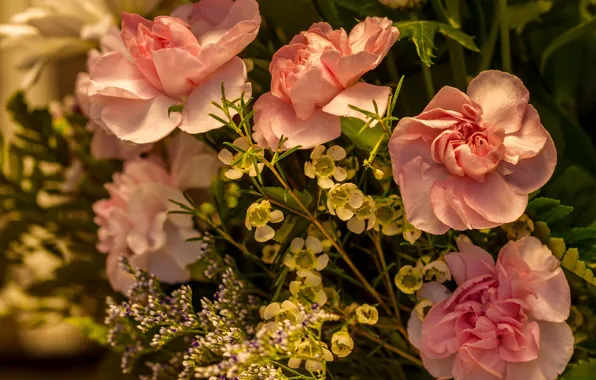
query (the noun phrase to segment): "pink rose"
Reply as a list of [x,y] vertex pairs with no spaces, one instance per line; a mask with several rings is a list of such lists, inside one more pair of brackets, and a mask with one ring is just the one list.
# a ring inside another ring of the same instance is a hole
[[[87,124],[87,129],[93,133],[91,144],[91,155],[97,159],[112,159],[127,160],[135,157],[152,149],[153,144],[137,144],[122,140],[117,137],[107,129],[95,123],[90,118]],[[101,53],[94,49],[90,50],[88,54],[87,65],[87,72],[82,72],[77,75],[75,87],[75,96],[82,113],[89,118],[90,116],[90,111],[88,91],[90,83],[90,76],[88,72],[101,56],[102,53],[107,53],[113,51],[119,51],[126,55],[127,51],[119,35],[119,30],[115,27],[111,27],[102,39],[100,43]]]
[[450,227],[457,230],[490,228],[506,223],[512,222],[522,215],[526,207],[529,193],[538,189],[550,179],[556,164],[556,149],[548,132],[543,128],[535,108],[528,104],[529,94],[520,79],[508,73],[496,71],[484,71],[470,82],[467,95],[452,87],[443,87],[419,116],[401,119],[389,143],[394,178],[400,188],[408,220],[417,228],[435,234],[444,234]]
[[[102,55],[91,68],[89,90],[90,116],[99,125],[108,129],[121,139],[141,143],[154,142],[164,137],[177,127],[189,133],[200,133],[221,127],[221,123],[208,115],[213,114],[225,119],[224,113],[211,102],[221,103],[221,86],[224,82],[226,96],[229,100],[238,99],[243,93],[250,98],[251,88],[243,61],[236,55],[257,36],[260,23],[257,0],[238,0],[234,1],[202,1],[191,6],[186,6],[174,13],[186,18],[191,24],[178,17],[159,16],[153,22],[134,14],[123,13],[121,38],[126,48],[125,52],[115,51]],[[183,106],[181,113],[173,110],[172,106]]]
[[418,293],[418,298],[429,300],[435,304],[422,321],[415,310],[408,323],[408,334],[412,343],[420,350],[424,366],[434,377],[459,379],[554,380],[564,370],[573,353],[574,338],[571,329],[565,322],[569,315],[571,303],[569,286],[556,258],[536,237],[526,237],[516,242],[511,241],[501,249],[496,265],[491,255],[462,238],[458,239],[459,252],[451,252],[444,257],[459,287],[451,294],[443,285],[436,283],[426,283]]
[[282,135],[288,139],[284,147],[289,148],[299,145],[307,148],[333,140],[341,135],[340,116],[364,118],[362,114],[348,107],[352,105],[370,111],[374,111],[373,100],[376,101],[380,114],[386,111],[390,91],[388,87],[375,86],[358,81],[363,74],[377,67],[399,36],[399,32],[387,18],[369,18],[355,27],[349,35],[342,29],[334,31],[328,23],[316,23],[307,31],[301,33],[293,38],[290,43],[275,53],[269,68],[272,77],[271,92],[262,95],[254,105],[255,113],[254,136],[259,145],[276,148]]
[[203,143],[184,133],[180,133],[168,143],[169,171],[160,156],[152,155],[144,159],[138,158],[125,162],[123,172],[114,175],[113,182],[106,185],[110,198],[96,202],[93,206],[96,216],[95,221],[99,225],[98,236],[98,250],[108,254],[107,265],[107,272],[110,283],[115,290],[125,292],[132,284],[133,278],[119,267],[120,256],[128,257],[131,266],[144,269],[156,275],[165,283],[176,283],[189,281],[188,265],[197,260],[198,243],[185,241],[199,235],[193,228],[192,218],[188,215],[167,213],[180,208],[169,199],[182,203],[187,203],[181,191],[191,188],[207,188],[219,169],[220,164],[215,153]]

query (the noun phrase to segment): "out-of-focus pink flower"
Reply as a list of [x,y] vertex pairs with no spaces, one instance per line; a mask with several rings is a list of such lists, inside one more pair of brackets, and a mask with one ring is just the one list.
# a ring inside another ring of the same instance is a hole
[[185,241],[197,236],[192,219],[189,215],[167,213],[180,207],[171,202],[187,203],[181,191],[193,188],[207,188],[220,167],[216,153],[201,142],[189,135],[181,133],[168,142],[169,171],[161,158],[154,155],[144,158],[138,158],[125,162],[123,172],[114,175],[113,182],[106,185],[110,198],[96,202],[93,206],[96,216],[95,221],[99,225],[98,236],[98,250],[108,254],[107,265],[107,272],[110,283],[114,289],[125,293],[132,284],[133,278],[119,267],[119,257],[126,256],[133,267],[141,268],[155,274],[165,283],[177,283],[187,281],[189,277],[188,265],[196,261],[198,249],[197,243]]
[[377,103],[379,113],[386,111],[390,91],[388,87],[375,86],[365,83],[357,83],[362,75],[377,67],[399,36],[398,31],[387,18],[368,18],[358,24],[348,35],[344,29],[334,30],[326,23],[317,23],[293,38],[290,43],[275,53],[269,68],[272,78],[271,91],[261,96],[255,104],[255,139],[263,146],[276,148],[282,135],[288,139],[284,147],[289,148],[299,145],[307,148],[333,140],[341,135],[340,116],[364,118],[361,113],[350,108],[349,104],[374,113],[373,100]]
[[[107,129],[97,124],[90,118],[87,125],[88,130],[93,133],[91,144],[91,153],[94,158],[99,159],[111,159],[128,160],[133,158],[152,149],[153,143],[143,144],[138,144],[122,140],[117,137]],[[77,75],[75,87],[75,95],[81,111],[86,117],[90,117],[90,109],[88,93],[90,78],[89,72],[91,68],[103,54],[113,51],[119,51],[127,55],[127,51],[119,35],[120,33],[116,27],[111,27],[106,34],[102,37],[100,45],[101,52],[94,49],[89,51],[87,61],[87,72],[82,72]]]
[[480,379],[502,379],[506,380],[527,379],[555,380],[565,368],[573,353],[574,338],[570,327],[565,323],[570,311],[570,289],[557,258],[535,237],[526,237],[516,242],[511,241],[501,249],[496,265],[490,254],[462,238],[458,239],[459,252],[453,252],[444,256],[459,287],[451,294],[443,285],[436,283],[426,283],[418,293],[419,300],[428,299],[434,304],[423,321],[415,310],[408,323],[408,334],[412,343],[419,348],[425,368],[436,378],[453,378],[457,380]]
[[538,189],[550,179],[557,161],[555,146],[549,134],[544,128],[534,107],[528,104],[529,94],[520,79],[510,74],[498,71],[484,71],[471,81],[466,94],[452,87],[443,87],[419,116],[401,119],[389,143],[394,178],[400,188],[408,221],[419,229],[436,234],[444,234],[450,227],[457,230],[490,228],[514,221],[522,215],[526,207],[529,193]]
[[[226,97],[230,100],[237,99],[244,93],[247,98],[252,94],[244,62],[236,55],[254,39],[259,29],[260,19],[256,0],[238,0],[234,1],[205,1],[179,9],[173,14],[183,17],[191,23],[177,17],[161,16],[149,21],[136,14],[123,13],[121,39],[127,51],[114,51],[101,55],[90,69],[90,82],[88,88],[90,117],[99,125],[108,129],[121,139],[139,143],[147,143],[159,140],[178,127],[189,133],[200,133],[221,127],[221,123],[208,115],[227,116],[211,102],[221,103],[221,87],[224,82]],[[182,112],[176,112],[172,106],[183,106]]]

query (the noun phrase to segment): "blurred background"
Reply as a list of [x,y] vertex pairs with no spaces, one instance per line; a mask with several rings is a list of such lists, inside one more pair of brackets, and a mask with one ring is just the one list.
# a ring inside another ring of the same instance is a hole
[[[0,290],[0,380],[59,380],[100,379],[102,375],[96,369],[103,352],[83,339],[74,326],[63,322],[56,322],[41,326],[35,319],[39,316],[26,312],[35,302],[21,292],[18,286],[14,285]],[[47,105],[48,101],[61,99],[72,91],[75,77],[78,72],[84,70],[85,56],[64,60],[52,64],[44,70],[40,78],[28,92],[27,97],[32,105]],[[25,74],[14,69],[22,51],[0,51],[0,103],[2,107],[0,114],[0,129],[6,138],[10,138],[12,123],[9,116],[4,110],[4,105],[19,86]],[[13,271],[10,276],[18,283],[25,284],[33,279],[43,278],[49,275],[56,265],[51,256],[41,250],[29,257],[23,268]],[[23,11],[31,5],[31,0],[1,0],[0,5],[0,23],[6,23],[12,15]],[[52,316],[47,314],[44,318],[49,318],[51,323]],[[0,226],[4,217],[0,214]],[[23,311],[14,312],[15,308]],[[9,314],[8,309],[14,309]]]

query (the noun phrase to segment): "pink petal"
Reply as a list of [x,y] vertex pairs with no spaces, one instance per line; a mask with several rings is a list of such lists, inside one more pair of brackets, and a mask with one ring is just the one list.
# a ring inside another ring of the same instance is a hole
[[188,271],[184,266],[180,264],[171,256],[167,250],[161,250],[157,251],[149,252],[142,255],[134,255],[131,259],[131,264],[136,264],[136,260],[144,260],[145,270],[156,275],[161,282],[169,284],[181,283],[186,282],[190,279],[190,275]]
[[75,97],[81,111],[85,116],[89,116],[89,102],[88,91],[90,83],[90,75],[84,72],[80,72],[76,77],[75,90]]
[[445,358],[435,359],[437,358],[430,358],[425,355],[421,352],[421,357],[425,368],[433,377],[441,379],[453,378],[452,370],[454,363],[455,359],[455,355],[452,355]]
[[[527,195],[523,194],[517,194],[513,190],[499,173],[494,172],[486,175],[484,183],[480,183],[470,180],[466,181],[463,193],[465,201],[469,207],[491,222],[500,224],[513,222],[523,214],[527,205],[528,199]],[[483,228],[478,226],[474,228]]]
[[128,48],[132,39],[136,37],[139,25],[143,25],[149,29],[151,29],[153,25],[153,22],[148,20],[137,14],[123,12],[121,16],[122,18],[121,33],[122,39],[127,48]]
[[444,259],[447,263],[454,279],[459,286],[469,280],[475,277],[492,274],[494,273],[495,262],[492,256],[481,248],[473,244],[462,239],[458,239],[457,241],[460,252],[451,252],[444,255]]
[[548,182],[554,171],[557,161],[557,154],[555,146],[550,135],[547,135],[547,140],[541,152],[534,157],[520,160],[515,166],[507,163],[502,163],[500,169],[505,172],[510,173],[505,175],[505,179],[508,183],[516,192],[528,194],[540,188]]
[[[115,51],[119,52],[124,55],[127,59],[132,60],[132,58],[128,49],[123,42],[119,28],[114,25],[112,25],[100,40],[100,46],[102,53],[105,53]],[[89,68],[92,64],[88,66]]]
[[542,151],[547,141],[549,135],[542,125],[538,114],[535,108],[531,105],[529,105],[522,121],[522,126],[518,131],[506,135],[504,139],[504,144],[507,149],[505,157],[506,161],[514,165],[518,163],[518,160],[534,157]]
[[339,117],[331,115],[319,110],[309,120],[302,120],[297,117],[292,105],[279,99],[270,93],[266,93],[255,104],[255,122],[254,126],[255,134],[255,138],[259,143],[269,147],[276,148],[282,135],[288,139],[283,147],[289,148],[300,145],[305,149],[331,141],[341,135],[341,127]]
[[424,109],[423,113],[433,110],[437,108],[447,110],[456,111],[460,112],[465,104],[471,105],[475,103],[464,93],[458,89],[453,87],[447,86],[443,86],[437,93]]
[[[504,360],[508,362],[527,362],[538,358],[540,347],[540,339],[541,333],[539,325],[535,322],[528,322],[518,331],[512,332],[512,335],[501,335],[501,344],[499,348],[499,356]],[[517,340],[523,340],[524,345],[518,348]],[[513,334],[520,334],[514,338]]]
[[421,157],[417,157],[402,167],[397,176],[397,181],[399,185],[404,205],[406,215],[409,222],[417,228],[426,232],[437,234],[444,234],[450,227],[443,223],[435,216],[429,200],[431,186],[438,180],[444,178],[447,174],[444,168],[437,165],[429,166]]
[[288,94],[298,118],[304,120],[311,118],[316,111],[330,102],[341,92],[343,88],[334,78],[325,66],[319,65],[295,74],[295,83],[292,85]]
[[422,329],[422,321],[415,310],[412,310],[410,317],[407,324],[407,332],[408,338],[411,344],[418,349],[420,346],[421,337]]
[[[200,60],[189,52],[180,48],[169,48],[152,51],[151,54],[152,60],[156,70],[157,74],[165,93],[169,96],[175,99],[182,99],[193,91],[196,87],[196,83],[194,79],[199,78],[204,68]],[[172,68],[176,69],[176,74],[172,75]]]
[[466,202],[465,197],[466,190],[468,186],[473,186],[478,183],[466,177],[450,176],[435,182],[430,189],[430,200],[432,209],[437,218],[450,227],[457,230],[490,228],[495,227],[502,223],[492,222],[481,215]]
[[136,157],[143,153],[150,151],[153,147],[153,143],[145,144],[137,144],[122,140],[107,131],[102,127],[96,125],[91,142],[91,153],[94,158],[99,159],[107,159],[128,160]]
[[101,56],[93,66],[90,72],[90,81],[88,94],[91,98],[96,95],[100,95],[109,97],[135,99],[150,99],[162,94],[156,88],[149,83],[135,65],[129,61],[120,52],[111,52]]
[[[222,104],[222,82],[225,88],[225,93],[227,101],[232,101],[240,98],[244,92],[245,99],[249,98],[252,93],[251,85],[247,80],[247,75],[246,68],[243,61],[239,57],[235,57],[211,75],[192,92],[185,103],[182,113],[183,121],[179,128],[191,134],[202,133],[222,127],[222,123],[208,115],[213,114],[224,120],[227,119],[222,110],[211,103],[214,102],[218,104]],[[230,108],[230,114],[234,115],[237,113]]]
[[482,120],[488,128],[495,127],[504,128],[506,133],[512,133],[520,129],[522,125],[522,121],[528,105],[529,97],[529,93],[520,79],[515,76],[505,72],[490,70],[482,72],[475,78],[470,83],[467,90],[469,97],[478,103],[483,108]]
[[415,121],[411,118],[401,119],[388,144],[389,153],[391,158],[394,178],[397,182],[398,174],[402,167],[417,157],[421,157],[423,161],[430,165],[435,163],[431,155],[430,144],[424,141],[425,140],[419,136],[421,135],[407,133],[408,127],[410,121]]
[[428,282],[423,284],[423,285],[416,293],[418,301],[424,300],[428,300],[436,304],[437,304],[445,300],[451,296],[451,292],[442,284],[435,282]]
[[168,145],[168,157],[170,162],[171,168],[170,172],[177,188],[184,190],[192,188],[208,188],[211,184],[214,178],[222,164],[217,157],[217,154],[208,146],[194,137],[182,132],[172,138]]
[[344,55],[338,50],[328,50],[322,54],[320,59],[322,64],[326,66],[341,85],[342,87],[347,88],[355,84],[362,75],[376,67],[378,58],[376,54],[364,51],[356,53],[356,54]]
[[136,99],[96,96],[91,98],[91,104],[90,117],[98,124],[104,126],[121,139],[134,142],[139,144],[155,142],[166,136],[180,124],[181,120],[180,114],[174,112],[168,117],[170,107],[176,105],[176,101],[164,95],[159,95],[152,99]]
[[538,358],[529,362],[509,363],[507,364],[505,380],[516,380],[520,379],[529,380],[555,380],[563,372],[572,356],[574,348],[574,339],[572,331],[566,323],[556,323],[539,321],[538,324],[540,328],[540,349]]
[[370,112],[375,112],[374,102],[376,103],[378,112],[380,116],[384,116],[387,109],[389,99],[390,91],[389,87],[372,85],[364,82],[360,82],[338,94],[330,103],[323,107],[324,112],[338,116],[353,117],[365,120],[368,118],[359,111],[354,110],[349,107],[351,105]]

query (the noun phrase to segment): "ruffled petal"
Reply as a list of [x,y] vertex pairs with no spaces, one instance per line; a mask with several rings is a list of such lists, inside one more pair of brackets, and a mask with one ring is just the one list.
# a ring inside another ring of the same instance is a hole
[[194,137],[182,132],[172,138],[168,145],[168,156],[170,163],[170,173],[177,188],[184,190],[194,188],[205,188],[209,187],[222,164],[212,149],[204,143],[198,140]]
[[515,132],[506,135],[503,143],[506,148],[506,153],[504,159],[511,164],[516,164],[521,159],[525,159],[533,157],[539,154],[543,149],[547,141],[549,135],[540,122],[540,118],[536,110],[532,105],[528,105],[526,112],[523,118],[521,128]]
[[495,263],[493,258],[489,253],[469,242],[458,239],[458,245],[461,252],[451,252],[445,255],[444,258],[448,265],[452,275],[457,284],[460,285],[472,278],[485,275],[493,274]]
[[324,112],[338,116],[353,117],[365,120],[367,119],[364,114],[349,107],[351,105],[370,112],[375,112],[374,104],[376,103],[378,112],[380,116],[384,116],[388,104],[390,92],[390,88],[383,86],[377,86],[362,82],[360,82],[338,94],[330,103],[323,107]]

